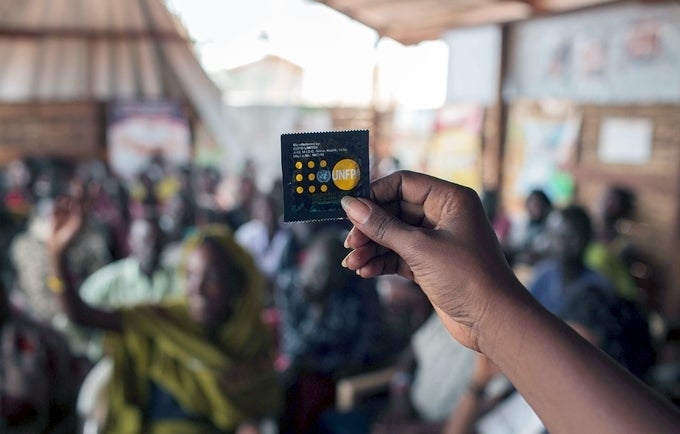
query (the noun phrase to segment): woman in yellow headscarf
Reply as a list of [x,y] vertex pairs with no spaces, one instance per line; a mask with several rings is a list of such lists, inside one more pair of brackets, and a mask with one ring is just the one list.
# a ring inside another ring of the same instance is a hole
[[257,422],[263,418],[277,416],[281,397],[272,363],[273,354],[270,336],[261,319],[261,279],[249,255],[236,244],[227,228],[214,226],[201,230],[187,241],[183,273],[186,297],[174,303],[110,311],[105,311],[86,305],[65,277],[69,275],[62,256],[82,224],[82,214],[77,203],[65,199],[55,208],[54,225],[49,244],[53,265],[53,275],[48,283],[52,290],[60,295],[64,309],[74,322],[108,331],[107,344],[114,362],[113,377],[108,390],[109,404],[105,433],[159,433],[168,434],[257,433]]

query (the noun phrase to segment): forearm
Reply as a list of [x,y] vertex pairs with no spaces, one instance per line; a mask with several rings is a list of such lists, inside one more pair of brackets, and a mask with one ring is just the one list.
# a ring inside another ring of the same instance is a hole
[[426,293],[449,332],[462,344],[485,354],[500,368],[533,408],[551,433],[605,433],[674,432],[680,424],[680,417],[674,409],[580,337],[565,324],[542,308],[511,274],[477,195],[473,190],[420,174],[399,172],[372,182],[372,201],[361,198],[342,197],[342,205],[354,227],[346,239],[346,245],[354,250],[341,263],[364,277],[395,273],[414,280]]
[[122,321],[119,312],[114,311],[110,311],[94,308],[82,300],[77,288],[73,285],[68,277],[68,271],[65,258],[63,254],[56,254],[51,256],[51,271],[52,279],[57,279],[51,284],[58,286],[55,288],[51,288],[60,302],[62,308],[71,321],[79,325],[89,327],[110,331],[120,331],[122,328]]
[[600,432],[634,433],[645,432],[673,432],[680,422],[680,416],[672,407],[601,352],[583,339],[563,322],[543,309],[523,289],[503,294],[515,294],[512,298],[495,300],[486,317],[488,323],[481,325],[480,346],[483,352],[494,361],[520,392],[536,412],[551,433]]

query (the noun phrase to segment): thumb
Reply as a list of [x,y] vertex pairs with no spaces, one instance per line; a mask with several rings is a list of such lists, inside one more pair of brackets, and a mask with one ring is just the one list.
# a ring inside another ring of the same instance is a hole
[[403,248],[411,244],[412,239],[416,234],[411,227],[393,215],[389,214],[382,208],[371,201],[363,198],[357,198],[346,196],[341,199],[341,204],[349,219],[357,229],[373,241],[395,252],[401,256]]

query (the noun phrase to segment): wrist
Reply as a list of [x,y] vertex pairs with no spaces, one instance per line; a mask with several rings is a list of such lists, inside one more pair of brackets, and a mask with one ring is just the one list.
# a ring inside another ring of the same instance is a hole
[[503,287],[508,289],[495,295],[484,311],[484,315],[478,319],[478,347],[480,352],[498,364],[497,356],[506,352],[509,347],[507,339],[513,339],[524,326],[525,316],[533,314],[537,305],[533,297],[521,284],[518,280],[515,279]]
[[492,361],[505,376],[510,377],[519,369],[518,361],[524,359],[529,332],[544,327],[545,318],[553,316],[544,309],[519,282],[512,290],[506,292],[494,302],[494,310],[490,309],[486,319],[487,323],[483,324],[480,339],[480,351]]
[[65,274],[65,260],[63,252],[50,252],[50,266],[51,274],[59,278],[63,278]]

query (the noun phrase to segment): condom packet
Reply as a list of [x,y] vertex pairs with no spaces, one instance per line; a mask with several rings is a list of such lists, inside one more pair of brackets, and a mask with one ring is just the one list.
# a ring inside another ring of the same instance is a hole
[[370,194],[370,185],[368,147],[368,130],[346,131],[281,134],[281,153],[284,217],[284,222],[294,222],[338,219],[346,217],[340,203],[342,196],[351,196],[368,198]]

